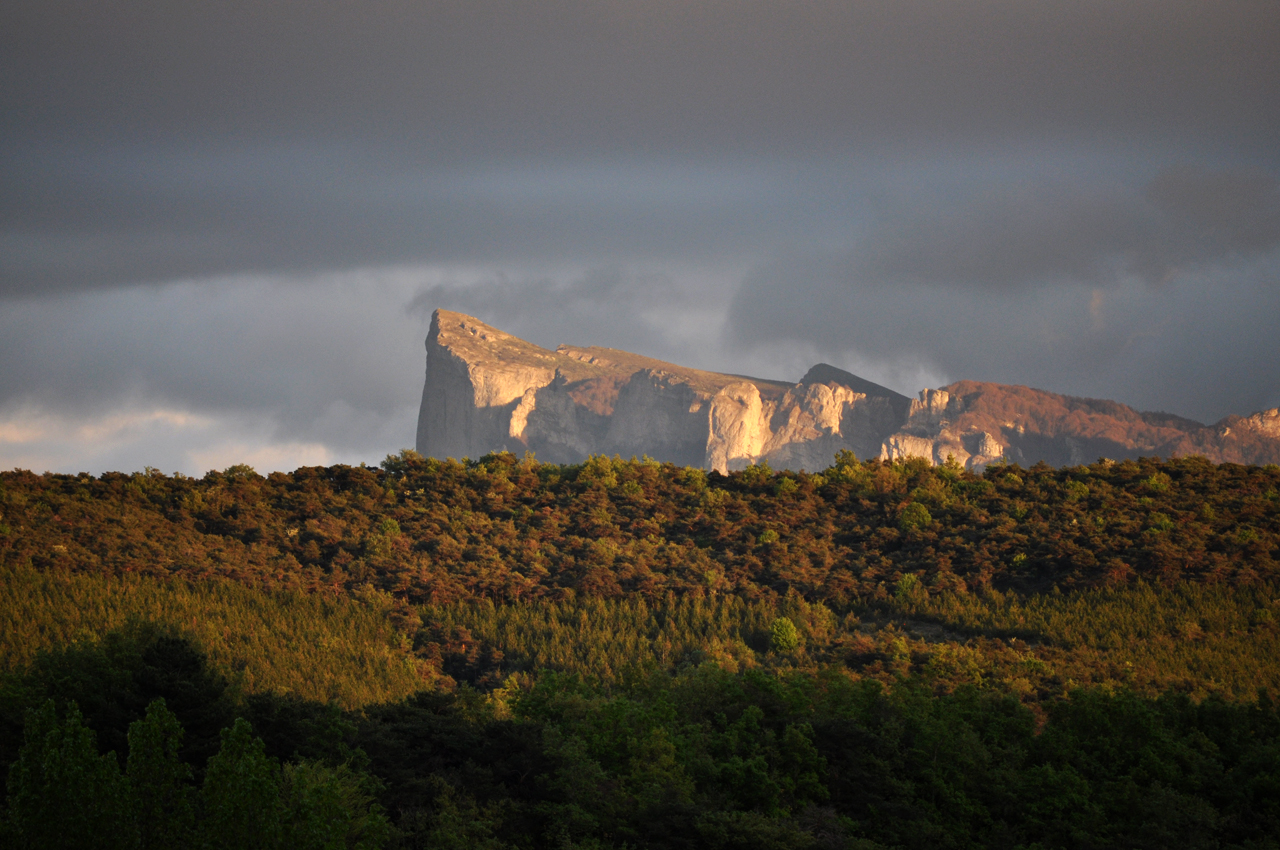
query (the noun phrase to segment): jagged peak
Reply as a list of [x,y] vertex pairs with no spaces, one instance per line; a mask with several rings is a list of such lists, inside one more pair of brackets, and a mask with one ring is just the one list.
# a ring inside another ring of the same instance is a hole
[[[765,458],[777,468],[824,468],[838,448],[888,459],[915,455],[941,463],[950,454],[975,469],[997,457],[1075,465],[1097,458],[1201,454],[1217,462],[1274,463],[1280,455],[1280,410],[1266,410],[1247,417],[1227,417],[1212,429],[1175,415],[1137,411],[1118,402],[1067,396],[1025,387],[966,381],[922,392],[918,401],[826,363],[814,365],[797,384],[699,370],[616,349],[565,345],[549,351],[458,311],[436,310],[427,342],[427,373],[419,422],[418,450],[433,456],[476,456],[495,449],[527,447],[562,462],[575,462],[593,452],[646,454],[682,464],[705,465],[722,471]],[[754,397],[751,404],[739,404],[747,394]]]
[[517,341],[523,347],[544,351],[546,350],[494,327],[475,317],[459,312],[438,309],[433,311],[429,334],[429,339],[434,339],[443,344],[460,340],[473,341],[477,343],[496,343],[508,341]]
[[434,348],[447,350],[474,366],[488,365],[501,367],[526,366],[553,370],[562,358],[550,351],[492,326],[472,316],[458,312],[438,309],[433,312],[431,325],[426,341],[428,353]]
[[826,363],[819,363],[810,368],[798,384],[802,386],[817,384],[837,384],[871,397],[884,397],[906,402],[911,401],[907,397],[892,390]]

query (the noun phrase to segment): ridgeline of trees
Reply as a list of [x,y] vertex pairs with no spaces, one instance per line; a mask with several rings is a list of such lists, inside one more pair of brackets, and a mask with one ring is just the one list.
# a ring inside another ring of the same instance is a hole
[[761,465],[727,476],[653,462],[594,458],[578,466],[547,465],[501,453],[467,463],[427,460],[406,451],[378,469],[338,466],[259,476],[243,465],[197,479],[148,473],[80,476],[0,472],[0,563],[31,563],[39,569],[202,578],[220,576],[270,589],[349,592],[367,585],[414,604],[485,598],[501,601],[578,596],[659,599],[675,594],[733,594],[753,599],[795,591],[807,599],[837,602],[888,595],[905,574],[915,575],[930,591],[1041,591],[1125,584],[1137,577],[1165,584],[1179,580],[1244,584],[1278,577],[1280,468],[1214,465],[1199,458],[1110,462],[1071,468],[992,466],[981,477],[954,466],[933,467],[923,461],[858,463],[847,451],[823,474],[775,473]]
[[774,473],[762,466],[726,476],[651,462],[598,458],[570,467],[493,454],[475,462],[431,461],[407,451],[376,468],[331,467],[261,477],[245,466],[195,479],[158,474],[75,476],[0,473],[0,760],[10,768],[1,842],[15,846],[422,847],[1280,847],[1280,468],[1149,460],[1060,469],[995,466],[981,475],[917,462],[861,463],[844,453],[822,474]]

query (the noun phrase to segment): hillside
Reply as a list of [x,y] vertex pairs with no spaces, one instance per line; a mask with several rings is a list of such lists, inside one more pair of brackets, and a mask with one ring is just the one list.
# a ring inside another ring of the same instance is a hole
[[1249,581],[1274,577],[1280,540],[1278,468],[1211,464],[1200,458],[1108,462],[1071,468],[989,466],[981,476],[953,464],[934,467],[921,460],[859,462],[846,453],[821,474],[777,473],[758,465],[728,476],[675,465],[594,457],[585,464],[564,467],[498,453],[467,464],[427,459],[412,452],[387,460],[385,468],[316,467],[262,477],[242,466],[196,479],[151,473],[80,476],[2,472],[0,559],[44,569],[201,578],[222,576],[274,589],[353,591],[366,584],[414,603],[481,597],[497,600],[557,598],[570,591],[591,596],[663,598],[668,592],[730,592],[751,598],[795,591],[809,598],[839,599],[879,593],[908,574],[938,588],[1043,590],[1101,586],[1131,580]]
[[[844,453],[820,473],[775,472],[760,464],[727,476],[663,463],[597,457],[569,467],[496,453],[464,464],[405,452],[376,467],[316,467],[262,477],[242,465],[194,479],[154,472],[96,477],[0,472],[0,762],[15,765],[0,837],[16,846],[68,846],[65,830],[96,822],[120,846],[778,848],[1270,846],[1280,838],[1280,711],[1280,469],[1183,459],[1112,462],[1065,468],[990,464],[982,473],[918,460],[860,462]],[[228,775],[252,778],[254,794],[238,794]],[[144,748],[169,728],[167,756]],[[96,780],[68,783],[67,763]],[[160,772],[135,766],[147,751]]]

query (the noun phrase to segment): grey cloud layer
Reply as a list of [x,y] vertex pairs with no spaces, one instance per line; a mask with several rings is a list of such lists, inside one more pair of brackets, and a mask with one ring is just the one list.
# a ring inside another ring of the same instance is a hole
[[913,281],[1006,289],[1049,283],[1113,284],[1123,275],[1135,275],[1156,284],[1178,271],[1208,263],[1242,262],[1280,245],[1280,187],[1275,176],[1260,169],[1208,169],[1202,166],[1180,164],[1166,167],[1142,185],[1123,185],[1112,181],[1091,185],[1092,175],[1075,175],[1075,179],[1003,185],[996,181],[977,183],[950,197],[936,195],[890,210],[854,252],[851,273],[867,281]]
[[[706,342],[717,338],[723,303],[731,294],[697,279],[674,280],[670,275],[617,267],[607,267],[528,280],[512,279],[502,275],[479,280],[442,283],[422,288],[407,305],[408,312],[426,319],[435,308],[452,309],[479,316],[500,328],[550,349],[560,344],[589,345],[644,351],[651,356],[669,359],[708,356]],[[713,333],[680,334],[680,318],[700,315],[708,316],[713,324]],[[701,338],[703,345],[690,344],[690,337]]]
[[234,279],[153,289],[142,288],[8,303],[0,318],[0,410],[23,405],[89,419],[124,405],[159,405],[206,415],[230,411],[269,415],[291,439],[320,440],[338,448],[369,447],[367,429],[378,430],[381,422],[416,407],[422,368],[420,353],[426,323],[401,309],[412,290],[409,285],[352,275],[290,284]]
[[852,132],[858,141],[885,137],[1136,131],[1247,138],[1261,144],[1276,133],[1278,19],[1271,2],[961,2],[780,3],[757,0],[654,0],[650,2],[432,2],[175,4],[134,0],[105,4],[76,0],[11,0],[4,12],[5,113],[9,127],[38,133],[48,128],[128,135],[175,134],[194,140],[252,134],[381,139],[452,155],[629,151],[721,152],[726,145],[767,155],[811,146],[828,149]]
[[1280,403],[1280,353],[1273,328],[1280,306],[1280,4],[1263,2],[778,2],[774,0],[306,3],[13,0],[0,7],[0,413],[30,402],[86,418],[132,397],[266,418],[280,435],[352,448],[380,444],[415,401],[425,317],[435,305],[464,309],[538,342],[614,345],[700,366],[794,378],[803,359],[822,357],[914,391],[922,376],[1010,381],[1100,396],[1206,419]]
[[1245,413],[1280,404],[1280,336],[1273,331],[1280,312],[1280,251],[1254,262],[1184,274],[1156,288],[1132,276],[1105,289],[1074,285],[1045,286],[989,291],[917,281],[891,283],[857,278],[844,258],[800,254],[775,259],[751,272],[730,307],[728,328],[737,345],[748,348],[770,341],[806,339],[825,352],[875,352],[880,358],[924,358],[927,365],[955,380],[963,378],[1029,385],[1067,394],[1118,399],[1142,409],[1165,410],[1210,423],[1230,413]]
[[[687,251],[701,243],[733,248],[735,232],[784,229],[789,213],[755,193],[767,221],[751,221],[740,205],[688,207],[670,194],[639,202],[628,191],[648,180],[642,169],[677,176],[691,164],[787,178],[788,170],[824,170],[850,156],[887,161],[911,152],[944,168],[946,159],[1016,142],[1173,160],[1190,149],[1276,171],[1280,154],[1280,13],[1274,3],[894,3],[664,2],[195,4],[13,0],[0,11],[0,146],[0,235],[4,249],[0,280],[7,291],[118,284],[241,271],[276,271],[543,253]],[[578,198],[470,191],[488,175],[556,174],[569,181],[594,174],[606,197]]]

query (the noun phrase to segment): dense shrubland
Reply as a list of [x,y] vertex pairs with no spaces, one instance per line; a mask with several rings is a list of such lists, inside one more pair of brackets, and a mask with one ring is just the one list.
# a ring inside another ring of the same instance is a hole
[[148,473],[77,476],[0,473],[0,559],[46,569],[201,578],[219,576],[268,588],[339,592],[370,586],[414,603],[486,598],[502,601],[567,596],[664,598],[668,594],[734,594],[754,598],[795,591],[806,598],[837,602],[890,594],[903,575],[914,574],[927,589],[978,592],[988,588],[1036,591],[1123,584],[1132,580],[1248,583],[1276,577],[1280,537],[1280,468],[1214,465],[1197,458],[1109,462],[1071,469],[990,467],[981,477],[955,467],[855,461],[846,452],[823,474],[777,473],[756,466],[727,477],[655,462],[596,458],[577,466],[547,465],[501,453],[468,463],[427,460],[407,451],[378,469],[355,467],[307,468],[263,478],[244,466],[196,479]]
[[[822,474],[775,473],[758,466],[727,477],[650,462],[598,458],[567,468],[495,454],[474,462],[436,462],[406,452],[375,468],[332,467],[262,477],[241,466],[196,480],[154,472],[94,477],[0,473],[0,756],[11,768],[6,837],[19,846],[57,846],[46,809],[50,781],[74,788],[47,805],[75,813],[66,829],[108,821],[125,846],[155,846],[162,825],[171,844],[240,846],[571,847],[1049,847],[1278,846],[1280,807],[1280,470],[1183,460],[1094,464],[1070,469],[995,467],[978,476],[954,467],[856,461],[846,454]],[[260,788],[247,798],[216,788],[232,759]],[[218,825],[230,818],[259,825],[236,838]],[[158,814],[141,800],[180,800]]]

